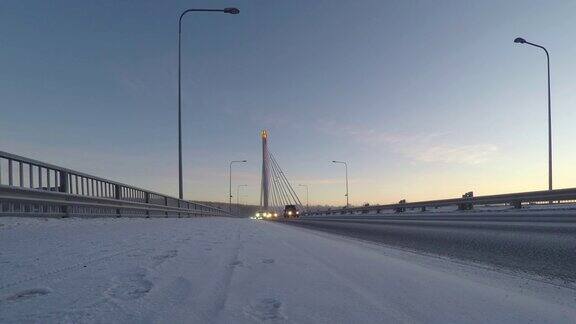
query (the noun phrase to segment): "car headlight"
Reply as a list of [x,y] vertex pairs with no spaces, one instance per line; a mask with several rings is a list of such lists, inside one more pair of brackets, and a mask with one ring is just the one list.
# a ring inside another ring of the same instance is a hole
[[256,215],[257,217],[260,216],[260,213],[257,212]]
[[292,215],[292,211],[288,211],[288,215]]
[[297,211],[296,213],[298,216],[299,212],[299,211]]
[[274,217],[277,217],[279,215],[276,213],[274,213]]

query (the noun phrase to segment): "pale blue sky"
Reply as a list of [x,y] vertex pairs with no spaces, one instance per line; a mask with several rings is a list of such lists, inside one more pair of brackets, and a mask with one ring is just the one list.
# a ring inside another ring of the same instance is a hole
[[344,203],[343,168],[328,161],[336,159],[350,162],[350,196],[352,204],[451,197],[472,189],[478,194],[545,189],[547,184],[546,73],[545,54],[536,48],[513,44],[517,35],[547,47],[551,52],[555,187],[576,187],[576,155],[573,148],[576,95],[575,1],[261,1],[5,1],[0,4],[0,149],[166,193],[177,194],[177,15],[190,6],[200,8],[240,7],[241,15],[191,14],[183,22],[183,117],[185,193],[189,199],[226,200],[228,160],[247,159],[251,162],[236,169],[235,184],[248,183],[243,202],[257,203],[259,195],[260,149],[259,130],[269,129],[271,149],[292,182],[310,184],[311,203]]

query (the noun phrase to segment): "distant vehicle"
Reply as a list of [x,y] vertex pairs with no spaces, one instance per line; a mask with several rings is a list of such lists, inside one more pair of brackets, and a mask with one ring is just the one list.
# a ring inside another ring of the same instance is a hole
[[284,213],[283,214],[284,218],[295,218],[299,217],[299,212],[296,207],[295,205],[286,205],[284,209]]
[[276,218],[278,217],[278,213],[270,211],[258,211],[254,214],[256,215],[250,218],[255,219],[265,219]]

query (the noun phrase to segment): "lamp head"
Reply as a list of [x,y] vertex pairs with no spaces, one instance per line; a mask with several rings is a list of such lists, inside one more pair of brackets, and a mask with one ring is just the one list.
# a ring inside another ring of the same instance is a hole
[[226,8],[222,11],[225,13],[232,14],[237,15],[235,14],[239,14],[240,10],[237,8],[232,7],[230,8]]
[[522,38],[519,37],[515,39],[514,42],[515,43],[523,44],[526,43],[526,40]]

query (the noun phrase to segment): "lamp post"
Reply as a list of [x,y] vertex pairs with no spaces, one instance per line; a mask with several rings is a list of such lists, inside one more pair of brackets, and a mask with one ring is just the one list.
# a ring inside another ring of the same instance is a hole
[[309,194],[308,185],[300,184],[298,184],[298,186],[305,187],[306,189],[306,208],[308,211],[309,207]]
[[343,164],[345,165],[346,179],[346,195],[345,193],[346,199],[346,207],[350,206],[349,205],[349,200],[348,183],[348,171],[347,164],[346,162],[333,160],[332,162],[335,163],[339,164]]
[[240,187],[247,187],[247,184],[240,184],[242,185],[237,185],[237,193],[236,197],[237,213],[239,214],[240,205],[239,202],[239,193]]
[[183,200],[183,184],[182,161],[182,142],[181,119],[181,33],[182,19],[187,13],[192,12],[221,12],[229,14],[239,14],[239,9],[235,8],[227,8],[223,9],[188,9],[182,12],[179,18],[178,43],[178,144],[179,166],[179,198]]
[[245,163],[248,161],[246,160],[233,160],[235,161],[231,161],[229,165],[229,210],[230,214],[232,210],[231,206],[232,202],[232,190],[231,192],[232,184],[232,164],[237,163]]
[[547,60],[547,68],[548,102],[548,161],[548,189],[551,190],[553,189],[552,180],[552,141],[551,118],[551,96],[550,91],[551,93],[550,86],[550,61],[549,54],[546,48],[540,45],[529,42],[522,38],[519,37],[514,40],[514,43],[523,44],[527,44],[541,49],[545,52]]

